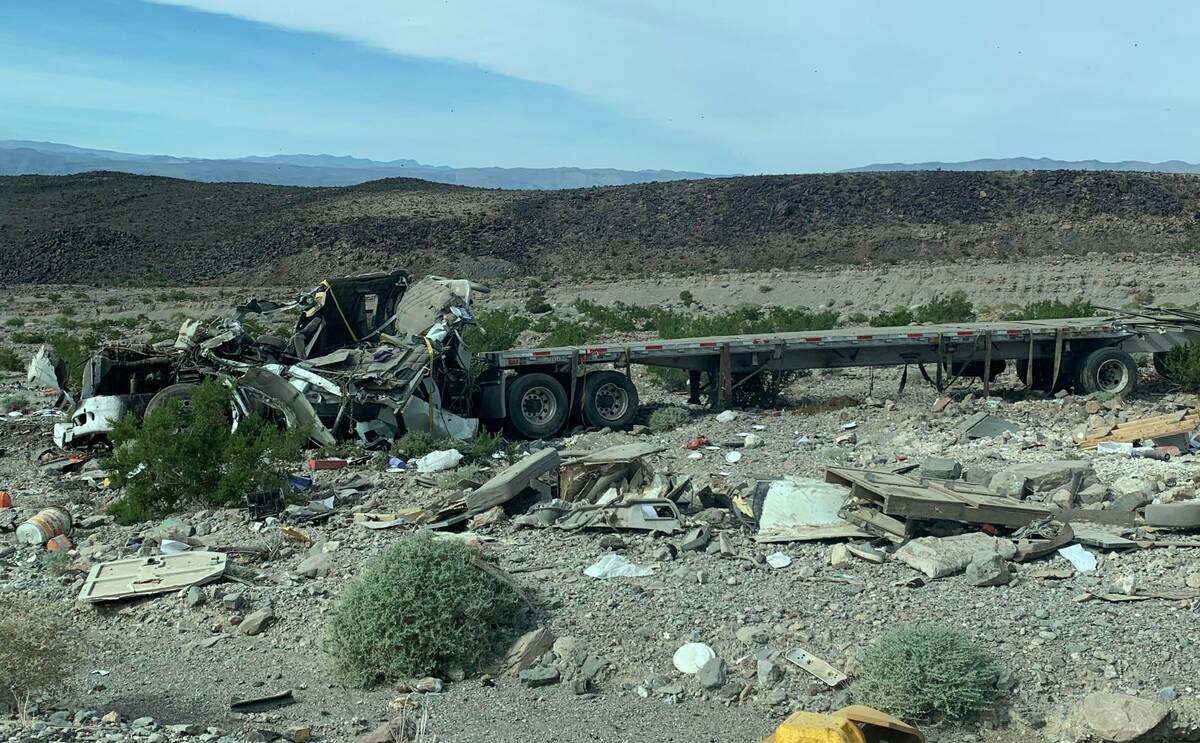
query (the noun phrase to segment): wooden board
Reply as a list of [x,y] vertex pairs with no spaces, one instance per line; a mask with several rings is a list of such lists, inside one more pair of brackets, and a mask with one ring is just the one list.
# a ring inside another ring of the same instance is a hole
[[1081,448],[1095,448],[1101,442],[1130,443],[1144,439],[1151,439],[1189,433],[1200,427],[1200,409],[1190,409],[1170,414],[1145,418],[1118,424],[1104,434],[1089,436],[1080,444]]
[[1056,508],[1045,504],[1026,502],[994,494],[985,488],[967,483],[919,478],[887,472],[846,468],[827,468],[825,481],[841,484],[851,488],[851,499],[877,504],[887,516],[928,520],[944,520],[1018,527],[1049,516],[1057,512]]

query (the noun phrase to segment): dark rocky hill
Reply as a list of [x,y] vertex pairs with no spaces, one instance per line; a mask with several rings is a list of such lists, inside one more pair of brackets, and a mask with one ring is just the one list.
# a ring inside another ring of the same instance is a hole
[[406,179],[386,179],[349,187],[317,188],[198,182],[106,172],[64,176],[0,177],[0,255],[3,283],[43,282],[107,284],[296,283],[330,274],[391,267],[486,276],[504,272],[615,276],[623,272],[706,271],[980,256],[1132,251],[1152,253],[1177,250],[1200,239],[1200,176],[1125,172],[1042,171],[1038,172],[901,172],[742,177],[556,191],[484,190]]

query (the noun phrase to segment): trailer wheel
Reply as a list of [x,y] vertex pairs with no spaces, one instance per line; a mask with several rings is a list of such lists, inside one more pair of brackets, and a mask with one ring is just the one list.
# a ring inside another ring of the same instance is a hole
[[1115,348],[1101,348],[1086,354],[1078,368],[1076,383],[1077,391],[1084,393],[1105,392],[1113,395],[1124,396],[1131,394],[1136,388],[1138,380],[1138,370],[1136,362],[1129,353]]
[[638,394],[635,386],[627,376],[616,371],[607,370],[592,373],[586,376],[584,382],[582,407],[584,420],[590,426],[598,428],[607,427],[616,430],[625,428],[631,425],[638,412]]
[[192,402],[191,395],[198,385],[191,383],[177,383],[160,389],[148,402],[143,415],[148,416],[158,409],[164,406],[170,400],[179,400],[184,408],[190,407]]
[[516,433],[526,438],[539,439],[553,435],[564,425],[569,411],[567,396],[562,385],[552,376],[541,373],[520,374],[507,388],[507,406],[509,422]]

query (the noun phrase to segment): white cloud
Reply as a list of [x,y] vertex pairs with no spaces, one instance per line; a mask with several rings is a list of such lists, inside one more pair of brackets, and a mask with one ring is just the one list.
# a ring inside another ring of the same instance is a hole
[[[1023,154],[1088,157],[1115,154],[1110,131],[1078,132],[1060,122],[1056,108],[1066,99],[1085,101],[1086,107],[1120,107],[1124,99],[1170,99],[1178,94],[1181,117],[1189,95],[1163,69],[1182,69],[1174,45],[1188,27],[1177,15],[1196,15],[1183,5],[1155,15],[1111,0],[1055,3],[1019,2],[988,5],[937,0],[915,4],[888,0],[715,2],[699,0],[340,0],[154,0],[300,31],[327,34],[400,54],[458,61],[506,75],[558,86],[631,115],[741,153],[748,170],[827,169],[881,160],[946,159]],[[1121,132],[1145,123],[1131,106],[1111,126]],[[1152,156],[1153,145],[1124,152],[1124,156]],[[1136,51],[1129,38],[1140,35],[1145,44]]]

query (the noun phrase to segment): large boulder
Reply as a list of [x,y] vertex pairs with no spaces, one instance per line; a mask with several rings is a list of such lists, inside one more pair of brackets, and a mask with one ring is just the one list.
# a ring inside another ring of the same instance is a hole
[[980,533],[970,533],[947,537],[923,537],[910,541],[896,551],[895,557],[911,567],[915,568],[930,578],[938,578],[963,572],[974,560],[996,555],[1003,559],[1012,559],[1017,551],[1011,541]]
[[1066,460],[1054,462],[1023,464],[1008,467],[993,475],[989,488],[998,494],[1021,499],[1032,493],[1047,493],[1063,488],[1068,489],[1074,494],[1096,481],[1093,465],[1089,460]]
[[1095,692],[1088,695],[1072,709],[1069,721],[1071,739],[1078,741],[1102,741],[1106,743],[1128,743],[1149,740],[1151,734],[1163,723],[1169,712],[1167,707],[1158,702],[1118,693]]

